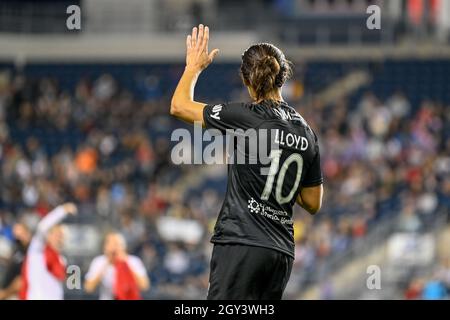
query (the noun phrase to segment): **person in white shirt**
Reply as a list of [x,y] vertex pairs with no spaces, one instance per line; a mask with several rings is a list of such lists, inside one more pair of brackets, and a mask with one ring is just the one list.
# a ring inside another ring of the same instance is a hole
[[106,235],[104,245],[104,254],[94,258],[85,277],[85,281],[84,288],[87,293],[93,293],[99,285],[100,300],[134,300],[141,299],[140,292],[148,290],[150,285],[146,270],[142,261],[139,257],[127,254],[126,249],[126,242],[123,236],[117,232],[112,232]]
[[22,283],[19,297],[24,300],[63,300],[64,296],[64,282],[66,275],[66,263],[64,257],[60,254],[64,241],[64,230],[59,223],[69,214],[77,214],[77,207],[72,203],[66,203],[57,207],[46,215],[38,224],[36,232],[33,236],[26,255],[22,268]]

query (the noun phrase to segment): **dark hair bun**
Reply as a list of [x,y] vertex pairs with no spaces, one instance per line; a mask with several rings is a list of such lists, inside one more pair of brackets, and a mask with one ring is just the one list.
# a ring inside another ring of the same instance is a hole
[[286,80],[290,78],[292,74],[292,67],[290,62],[285,58],[283,53],[278,48],[271,44],[265,43],[259,43],[261,44],[254,45],[245,51],[242,57],[241,74],[245,84],[252,87],[255,92],[257,99],[265,99],[271,91],[278,87],[278,88],[282,87]]
[[266,56],[256,62],[254,67],[250,75],[250,81],[258,97],[262,97],[266,92],[270,92],[276,85],[276,79],[278,74],[280,70],[280,66],[275,57],[271,56]]

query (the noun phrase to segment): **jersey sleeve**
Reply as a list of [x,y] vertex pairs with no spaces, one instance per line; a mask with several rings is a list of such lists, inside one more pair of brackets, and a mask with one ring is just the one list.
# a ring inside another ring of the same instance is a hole
[[46,215],[38,224],[36,232],[33,237],[29,246],[28,251],[30,253],[43,251],[45,247],[46,236],[50,229],[61,222],[68,214],[65,210],[63,206],[58,206],[53,210]]
[[225,104],[206,105],[203,110],[203,117],[206,129],[217,129],[222,133],[226,133],[226,130],[231,130],[255,128],[259,124],[260,120],[256,118],[250,110],[246,107],[244,103],[232,103],[228,104],[224,103]]
[[58,206],[53,210],[46,215],[39,223],[37,227],[37,235],[40,236],[44,236],[47,234],[50,229],[62,221],[68,214],[65,210],[63,206]]
[[320,155],[319,145],[318,142],[317,137],[314,133],[315,139],[315,143],[314,148],[315,154],[312,160],[311,164],[308,168],[307,172],[303,178],[302,185],[304,187],[312,187],[320,185],[323,183],[323,177],[321,168]]
[[86,275],[85,274],[85,279],[89,281],[95,279],[99,274],[105,266],[105,264],[108,262],[101,256],[95,258],[94,259],[91,263],[88,271]]
[[141,259],[135,256],[131,259],[129,260],[130,266],[134,273],[140,276],[141,277],[146,276],[147,274],[145,267]]

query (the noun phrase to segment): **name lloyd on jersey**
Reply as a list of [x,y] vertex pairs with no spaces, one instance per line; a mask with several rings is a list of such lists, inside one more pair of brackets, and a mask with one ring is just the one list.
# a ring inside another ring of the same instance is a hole
[[287,133],[287,135],[283,130],[277,129],[276,129],[274,142],[282,146],[294,147],[303,151],[307,150],[308,146],[308,141],[305,137],[296,135],[296,134],[291,133]]

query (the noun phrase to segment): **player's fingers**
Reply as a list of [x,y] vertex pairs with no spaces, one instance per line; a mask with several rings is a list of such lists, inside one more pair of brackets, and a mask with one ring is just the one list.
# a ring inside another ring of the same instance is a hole
[[196,46],[197,38],[197,27],[195,27],[192,29],[191,40],[191,46],[194,47]]
[[196,44],[198,48],[202,48],[203,44],[204,28],[203,24],[200,24],[199,27],[197,42]]
[[211,60],[212,62],[217,55],[218,55],[219,51],[219,49],[214,49],[214,51],[213,49],[209,55],[210,62]]
[[188,35],[186,39],[186,46],[187,50],[190,50],[191,48],[191,35]]
[[203,41],[202,48],[207,54],[208,52],[209,35],[209,28],[206,26],[205,25],[204,32],[204,37]]

